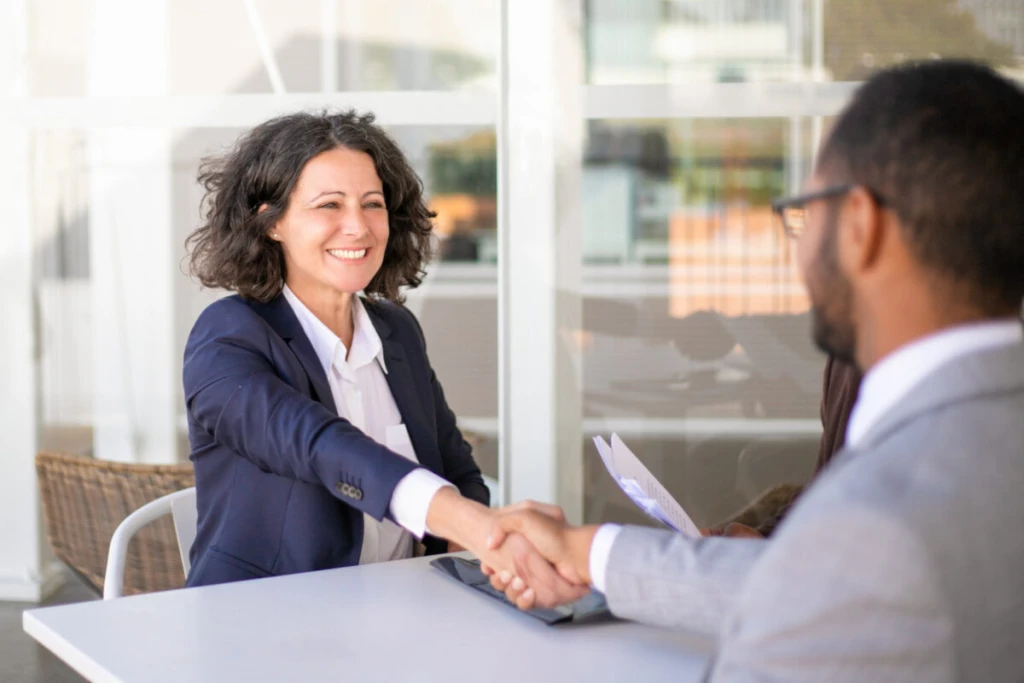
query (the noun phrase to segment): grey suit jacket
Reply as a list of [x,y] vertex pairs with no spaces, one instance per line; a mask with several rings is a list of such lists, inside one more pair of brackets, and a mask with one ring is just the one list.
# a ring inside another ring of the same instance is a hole
[[631,528],[621,531],[611,551],[606,575],[607,595],[613,613],[634,620],[719,633],[719,652],[709,677],[717,681],[1024,681],[1024,344],[959,357],[923,380],[900,405],[872,428],[856,450],[843,451],[802,497],[770,541],[711,538],[693,542],[670,532]]

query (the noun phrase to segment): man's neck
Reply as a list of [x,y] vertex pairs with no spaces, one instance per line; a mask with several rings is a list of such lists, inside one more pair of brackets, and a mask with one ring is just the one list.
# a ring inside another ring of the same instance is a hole
[[939,297],[923,296],[917,297],[896,295],[874,310],[862,311],[858,317],[857,346],[856,359],[859,367],[866,372],[883,359],[904,346],[947,329],[967,324],[992,320],[993,316],[966,304],[957,304],[955,298],[951,297],[940,301]]

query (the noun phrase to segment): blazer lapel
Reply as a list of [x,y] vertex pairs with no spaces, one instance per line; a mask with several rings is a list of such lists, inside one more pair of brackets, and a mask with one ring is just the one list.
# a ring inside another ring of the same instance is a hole
[[377,312],[373,304],[368,304],[366,309],[382,342],[383,352],[387,370],[386,377],[388,385],[407,430],[418,460],[422,465],[440,476],[444,476],[441,456],[422,402],[417,394],[415,382],[405,348],[392,332],[390,327]]
[[291,307],[283,295],[279,295],[267,304],[254,303],[250,304],[287,343],[295,354],[310,380],[317,400],[337,415],[337,411],[326,375],[311,343],[305,334]]

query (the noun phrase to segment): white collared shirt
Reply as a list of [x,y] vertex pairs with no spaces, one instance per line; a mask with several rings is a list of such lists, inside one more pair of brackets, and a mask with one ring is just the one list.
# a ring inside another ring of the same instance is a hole
[[1024,338],[1024,328],[1020,319],[1016,318],[963,325],[938,332],[905,345],[877,362],[864,377],[848,423],[845,443],[848,448],[856,448],[870,429],[918,384],[943,365],[961,356],[989,349],[1021,343]]
[[[1024,327],[1020,318],[1014,317],[1002,320],[964,325],[941,331],[903,346],[879,361],[865,376],[849,420],[846,437],[846,446],[855,449],[868,431],[918,384],[946,363],[961,356],[989,349],[1021,343],[1024,339]],[[603,524],[596,533],[590,549],[589,570],[592,586],[603,593],[606,587],[607,566],[613,545],[621,529],[619,524]]]
[[[392,451],[419,462],[386,379],[387,369],[383,353],[383,345],[358,295],[352,297],[353,337],[350,349],[285,286],[283,292],[324,369],[338,414],[375,441]],[[396,523],[386,519],[380,522],[364,513],[364,535],[359,564],[364,564],[413,557],[414,537],[421,538],[427,532],[426,523],[427,510],[433,497],[439,489],[452,484],[428,470],[420,467],[400,480],[392,495],[389,510]]]

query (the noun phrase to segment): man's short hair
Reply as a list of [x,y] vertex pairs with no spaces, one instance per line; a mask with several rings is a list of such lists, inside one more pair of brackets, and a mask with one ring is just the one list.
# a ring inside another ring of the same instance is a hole
[[921,265],[965,294],[969,304],[991,315],[1019,311],[1024,297],[1024,89],[985,66],[963,61],[930,61],[885,70],[864,83],[836,123],[820,155],[819,171],[829,182],[861,184],[874,191],[899,218],[907,244]]

